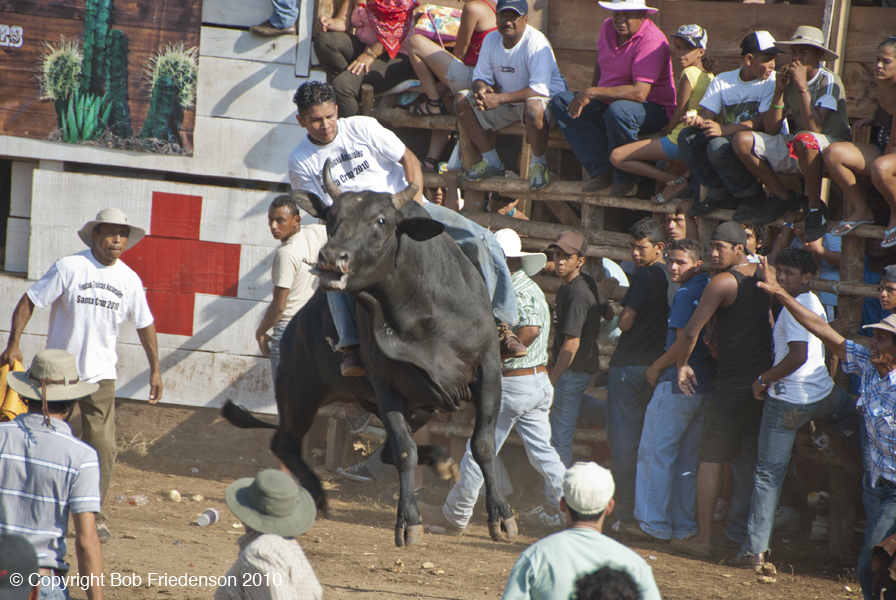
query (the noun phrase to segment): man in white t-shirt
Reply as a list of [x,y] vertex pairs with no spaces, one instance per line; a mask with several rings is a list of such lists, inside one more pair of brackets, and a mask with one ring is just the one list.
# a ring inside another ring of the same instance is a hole
[[[83,431],[82,439],[96,450],[100,463],[100,485],[101,499],[105,497],[112,475],[116,455],[114,408],[117,353],[115,347],[120,324],[127,320],[135,327],[149,362],[150,374],[149,404],[157,404],[163,394],[155,327],[140,277],[119,259],[126,249],[132,247],[144,237],[146,231],[130,224],[125,213],[118,209],[111,208],[101,211],[77,233],[89,249],[58,260],[48,272],[23,295],[14,312],[7,348],[0,356],[0,365],[24,360],[19,345],[21,336],[36,307],[40,309],[50,308],[50,320],[46,348],[67,350],[77,358],[79,378],[88,383],[99,383],[99,390],[79,401]],[[100,540],[104,542],[111,537],[100,512],[97,527]]]
[[[809,332],[785,309],[778,316],[773,333],[775,356],[774,366],[761,374],[753,384],[753,392],[757,400],[765,399],[759,436],[759,457],[754,477],[754,487],[746,538],[734,564],[760,570],[764,562],[764,554],[769,548],[779,497],[798,429],[810,421],[823,421],[842,436],[855,451],[857,457],[861,456],[859,441],[860,417],[851,398],[846,391],[834,385],[825,364],[823,344],[819,338]],[[799,303],[820,317],[825,318],[824,308],[814,293],[809,291],[809,283],[818,270],[814,256],[807,250],[787,247],[776,256],[777,283]]]
[[545,158],[549,131],[555,122],[553,115],[547,107],[551,97],[568,90],[568,85],[559,71],[550,43],[544,34],[527,25],[528,0],[499,0],[496,5],[497,29],[485,36],[473,76],[473,88],[457,94],[455,102],[459,125],[483,155],[483,160],[465,173],[465,178],[472,182],[491,177],[504,177],[505,168],[487,131],[495,131],[519,121],[525,125],[527,139],[532,151],[529,173],[530,190],[541,190],[549,184],[550,177]]
[[[422,173],[419,162],[394,133],[384,128],[376,119],[360,116],[338,119],[334,88],[326,83],[308,82],[299,87],[294,97],[298,112],[297,120],[307,131],[307,136],[291,153],[287,164],[292,188],[314,192],[327,204],[332,204],[332,200],[323,188],[323,167],[330,159],[330,173],[337,187],[345,191],[373,191],[396,193],[406,188],[409,182],[417,184],[418,189],[415,200],[423,205],[432,218],[442,223],[467,257],[477,266],[487,286],[501,337],[502,358],[517,358],[526,355],[526,349],[509,328],[518,321],[514,290],[501,247],[490,232],[447,208],[423,201]],[[364,370],[358,352],[358,335],[354,320],[354,298],[348,294],[330,291],[326,295],[339,338],[335,346],[344,353],[341,368],[343,376],[364,376]]]
[[[311,273],[310,262],[314,262],[321,248],[327,241],[326,226],[315,224],[302,226],[299,206],[287,195],[280,195],[273,200],[268,210],[268,222],[273,238],[281,241],[281,246],[277,250],[272,267],[273,295],[272,300],[254,336],[264,357],[270,357],[272,374],[275,382],[280,360],[280,342],[284,331],[290,320],[311,298],[318,286],[319,279]],[[273,328],[272,335],[266,333]]]
[[719,74],[709,86],[700,103],[702,110],[699,116],[686,116],[683,120],[687,126],[679,135],[679,147],[690,170],[707,190],[707,198],[691,207],[688,214],[693,217],[702,216],[718,208],[738,208],[733,218],[739,222],[746,221],[755,203],[765,200],[761,185],[733,151],[731,140],[737,132],[754,130],[762,127],[762,114],[769,109],[775,88],[775,58],[779,51],[775,46],[775,39],[766,31],[756,31],[746,36],[740,44],[744,63],[739,69]]

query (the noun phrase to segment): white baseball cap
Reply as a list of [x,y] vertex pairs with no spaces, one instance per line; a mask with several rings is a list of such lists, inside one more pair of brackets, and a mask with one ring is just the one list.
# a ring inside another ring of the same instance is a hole
[[523,252],[521,249],[521,241],[519,236],[513,229],[505,228],[495,233],[495,237],[502,248],[506,257],[510,258],[517,257],[521,258],[522,262],[522,267],[526,274],[530,277],[540,272],[544,267],[547,261],[546,255],[542,253],[535,253]]
[[610,471],[593,462],[578,462],[569,468],[564,476],[562,486],[563,496],[568,507],[577,513],[584,515],[597,515],[606,509],[615,492],[615,484]]

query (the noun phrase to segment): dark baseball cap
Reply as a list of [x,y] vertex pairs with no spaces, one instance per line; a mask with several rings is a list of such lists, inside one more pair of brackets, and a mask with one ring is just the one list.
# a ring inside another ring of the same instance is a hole
[[885,268],[881,277],[881,281],[885,281],[893,283],[896,283],[896,265],[890,265]]
[[743,227],[739,224],[733,221],[729,221],[721,224],[716,228],[711,237],[711,241],[721,241],[729,243],[733,245],[739,244],[746,245],[746,233]]
[[496,7],[496,12],[500,13],[502,10],[509,9],[515,11],[520,15],[524,15],[528,13],[529,8],[527,0],[498,0]]
[[548,248],[555,247],[570,255],[577,254],[584,257],[586,255],[588,246],[587,242],[582,234],[578,232],[570,230],[562,233],[555,242],[549,245]]
[[781,51],[775,46],[776,42],[772,35],[767,31],[761,30],[750,33],[742,40],[741,44],[742,56],[749,54],[777,54]]
[[0,597],[4,600],[25,600],[31,592],[33,586],[31,583],[33,575],[38,573],[38,561],[36,551],[30,542],[23,537],[16,535],[1,535],[0,540]]

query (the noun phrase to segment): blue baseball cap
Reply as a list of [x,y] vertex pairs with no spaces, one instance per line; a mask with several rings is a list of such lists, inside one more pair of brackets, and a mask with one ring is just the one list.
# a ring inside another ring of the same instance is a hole
[[514,11],[521,15],[527,15],[529,8],[527,0],[498,0],[496,7],[496,12],[501,12],[502,10],[509,9]]

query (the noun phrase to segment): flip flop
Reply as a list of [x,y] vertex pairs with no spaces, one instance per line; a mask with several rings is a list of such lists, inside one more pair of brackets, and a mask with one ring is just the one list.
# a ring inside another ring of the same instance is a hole
[[[831,232],[832,235],[839,237],[846,235],[850,232],[855,228],[861,225],[865,224],[869,225],[873,225],[873,221],[869,220],[849,221],[845,220],[841,220],[835,228]],[[846,227],[846,230],[838,233],[834,230],[841,228],[842,227]]]
[[888,242],[887,239],[891,238],[896,232],[896,227],[892,227],[894,228],[884,230],[885,235],[881,244],[881,248],[890,248],[896,246],[896,236]]
[[[665,204],[685,194],[689,189],[687,185],[683,189],[667,198],[665,198],[661,192],[651,198],[650,201],[652,204],[659,205]],[[687,184],[687,178],[680,177],[665,185],[668,187],[673,185]]]

